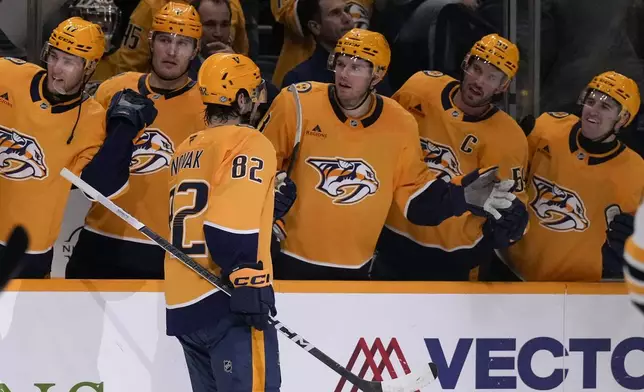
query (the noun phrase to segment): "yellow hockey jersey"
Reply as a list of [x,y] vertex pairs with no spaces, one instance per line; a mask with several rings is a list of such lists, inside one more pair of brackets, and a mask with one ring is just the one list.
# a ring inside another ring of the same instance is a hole
[[[637,233],[628,239],[625,246],[625,252],[624,256],[626,261],[624,268],[625,281],[634,304],[637,307],[644,313],[644,244],[641,240],[637,241]],[[644,215],[644,207],[641,205],[637,214],[639,216]],[[641,230],[639,234],[641,238]]]
[[[298,189],[298,197],[285,219],[285,226],[288,236],[282,247],[283,253],[312,264],[337,266],[354,269],[360,268],[372,258],[376,243],[392,202],[397,204],[404,210],[414,194],[435,178],[423,163],[419,146],[417,125],[413,117],[394,101],[377,95],[370,112],[362,118],[348,118],[341,109],[330,84],[304,82],[297,85],[302,106],[302,133],[299,151],[291,176]],[[296,131],[295,100],[287,87],[281,91],[258,128],[275,144],[278,168],[286,169],[293,150]]]
[[528,210],[530,217],[530,229],[522,239],[508,249],[509,262],[522,277],[529,281],[600,281],[602,274],[602,259],[601,248],[606,240],[607,222],[616,214],[621,212],[634,214],[644,194],[644,161],[634,152],[620,142],[597,144],[581,138],[581,123],[578,117],[565,113],[544,113],[537,120],[534,128],[528,137],[530,150],[534,152],[530,160],[530,170],[526,181],[528,194]]
[[[171,164],[169,180],[171,243],[215,274],[220,274],[221,267],[231,263],[242,254],[253,261],[262,261],[265,269],[272,270],[270,251],[273,218],[274,196],[274,178],[276,170],[275,150],[269,141],[254,128],[245,126],[220,126],[193,134],[178,147]],[[165,264],[165,293],[168,311],[167,315],[168,331],[171,335],[185,333],[199,327],[209,319],[228,313],[228,297],[171,256],[167,254]]]
[[[144,74],[131,72],[120,75],[102,83],[96,93],[96,100],[107,109],[114,94],[125,88],[130,88],[153,100],[158,113],[154,122],[140,133],[134,142],[134,149],[130,166],[129,190],[119,198],[119,205],[157,233],[166,238],[169,230],[166,215],[158,212],[167,210],[167,193],[168,171],[172,157],[178,145],[190,135],[203,127],[203,113],[204,109],[198,87],[192,79],[183,87],[165,94],[155,93],[149,84],[149,74]],[[113,238],[148,244],[155,244],[153,242],[98,203],[93,203],[86,217],[85,228],[95,233]]]
[[[316,44],[312,36],[305,35],[303,26],[301,26],[297,13],[298,0],[271,0],[271,11],[276,21],[284,25],[284,37],[281,51],[274,72],[272,81],[274,85],[281,86],[283,79],[288,72],[307,59],[313,54]],[[373,0],[352,0],[347,2],[347,7],[358,27],[365,28],[369,27],[368,19],[371,15],[373,6]]]
[[[149,72],[150,62],[150,51],[148,39],[149,32],[152,26],[153,16],[170,0],[141,0],[131,15],[127,29],[122,41],[121,46],[118,50],[100,61],[93,76],[94,81],[103,81],[118,74],[131,71],[140,72]],[[229,0],[232,12],[231,31],[231,39],[233,49],[238,53],[248,54],[248,41],[245,24],[245,18],[239,0]]]
[[[78,176],[98,151],[105,138],[105,110],[92,98],[84,97],[81,106],[81,99],[54,106],[43,97],[43,89],[46,82],[46,71],[37,66],[17,59],[0,58],[0,95],[0,241],[4,244],[14,226],[19,224],[24,226],[30,237],[28,252],[36,254],[46,252],[53,246],[59,233],[71,184],[59,174],[66,167]],[[66,143],[78,118],[78,122],[71,143]]]
[[[494,107],[481,117],[473,117],[465,114],[454,105],[453,98],[460,88],[460,83],[451,77],[436,71],[421,71],[413,75],[392,97],[411,113],[419,124],[420,144],[423,151],[425,163],[436,175],[448,181],[457,176],[464,175],[478,168],[498,165],[500,179],[514,179],[517,183],[516,195],[524,202],[526,201],[523,180],[528,158],[528,144],[524,133],[517,123],[506,113]],[[398,205],[392,205],[386,225],[391,230],[423,246],[449,251],[472,248],[482,239],[481,228],[485,218],[468,213],[448,219],[438,226],[431,227],[414,225],[407,220]]]

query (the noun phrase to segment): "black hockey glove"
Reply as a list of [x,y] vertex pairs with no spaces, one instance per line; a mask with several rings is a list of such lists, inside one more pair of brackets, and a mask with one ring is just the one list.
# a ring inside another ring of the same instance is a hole
[[623,277],[624,256],[623,258],[625,242],[634,232],[634,216],[626,213],[620,213],[614,217],[612,221],[610,222],[606,231],[606,241],[602,247],[602,259],[603,263],[602,278],[607,279],[618,279]]
[[297,191],[295,183],[291,179],[286,176],[286,171],[278,172],[275,178],[275,191],[274,214],[274,220],[280,220],[285,216],[295,202],[297,195]]
[[[157,115],[157,110],[154,105],[153,101],[146,97],[131,89],[124,89],[113,96],[107,112],[107,128],[109,132],[114,126],[112,123],[126,122],[130,124],[137,133],[154,122]],[[135,133],[132,137],[133,139],[136,135]]]
[[230,308],[231,312],[239,316],[250,326],[258,330],[266,330],[269,326],[269,314],[274,317],[277,313],[275,306],[275,299],[270,274],[264,269],[261,261],[258,263],[242,264],[235,267],[228,277],[234,288],[230,300]]
[[495,249],[503,249],[508,247],[513,243],[519,240],[524,235],[529,219],[529,215],[526,206],[516,197],[512,202],[510,208],[497,210],[501,213],[501,219],[495,219],[490,215],[483,225],[483,235],[490,240]]
[[463,188],[465,208],[475,215],[486,217],[490,215],[495,219],[500,219],[501,215],[497,209],[506,209],[510,207],[515,197],[509,190],[513,184],[512,180],[507,180],[502,183],[498,182],[497,177],[498,167],[495,166],[473,171],[462,177],[456,177],[452,181]]

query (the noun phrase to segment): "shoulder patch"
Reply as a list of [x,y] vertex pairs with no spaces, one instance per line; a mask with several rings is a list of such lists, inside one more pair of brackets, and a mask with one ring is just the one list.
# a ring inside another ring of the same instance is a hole
[[439,71],[428,71],[427,70],[423,71],[424,74],[431,77],[439,77],[444,76],[444,73],[443,73]]
[[569,113],[565,112],[547,112],[549,115],[555,118],[564,118],[570,115]]
[[[296,84],[295,83],[296,90],[301,93],[305,93],[311,91],[312,89],[312,84],[308,82],[301,82]],[[290,85],[289,88],[291,88]]]
[[3,57],[7,60],[17,65],[22,65],[27,63],[27,62],[21,59],[10,57]]

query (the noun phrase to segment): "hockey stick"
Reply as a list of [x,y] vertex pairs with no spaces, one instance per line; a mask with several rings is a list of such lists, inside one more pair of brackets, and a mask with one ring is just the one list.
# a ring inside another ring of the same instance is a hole
[[[417,390],[433,382],[437,377],[437,366],[430,362],[422,372],[408,374],[393,380],[381,381],[368,381],[357,376],[335,361],[319,349],[276,319],[269,317],[269,323],[290,340],[309,353],[328,367],[365,392],[409,392]],[[231,296],[231,288],[211,272],[175,247],[166,240],[151,230],[115,204],[73,173],[64,168],[61,172],[62,176],[76,186],[88,196],[98,202],[156,243],[179,260],[186,266],[228,295]]]
[[21,268],[20,260],[24,255],[28,247],[29,239],[25,229],[21,226],[16,226],[13,230],[8,240],[0,261],[0,292],[4,291],[4,290],[11,279],[18,274]]
[[287,170],[287,176],[290,177],[291,172],[297,159],[299,152],[300,145],[302,133],[302,109],[299,96],[296,85],[292,84],[288,89],[292,94],[295,102],[296,108],[296,130],[295,141],[289,164]]

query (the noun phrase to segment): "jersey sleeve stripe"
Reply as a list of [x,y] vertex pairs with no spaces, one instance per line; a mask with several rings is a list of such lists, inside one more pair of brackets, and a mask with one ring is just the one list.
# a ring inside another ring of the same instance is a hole
[[225,228],[221,228],[216,225],[204,223],[203,229],[208,249],[214,262],[222,268],[222,274],[229,274],[236,266],[243,264],[257,263],[258,254],[259,230],[242,231],[232,232]]
[[259,233],[259,229],[242,230],[229,228],[221,225],[219,225],[209,221],[204,221],[204,225],[210,226],[210,227],[230,233],[235,234],[257,234]]
[[425,185],[419,189],[410,196],[407,201],[403,212],[404,213],[404,217],[408,219],[408,210],[411,202],[433,184],[436,180],[432,180],[428,182]]

